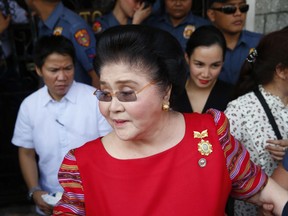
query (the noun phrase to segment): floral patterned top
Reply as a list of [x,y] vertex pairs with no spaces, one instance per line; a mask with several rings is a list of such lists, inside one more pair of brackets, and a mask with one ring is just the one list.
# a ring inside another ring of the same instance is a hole
[[[230,124],[231,134],[243,144],[244,144],[250,154],[251,160],[258,165],[260,165],[269,176],[272,174],[278,163],[271,156],[267,150],[265,150],[265,146],[267,145],[266,140],[271,139],[278,139],[260,102],[254,93],[255,92],[250,92],[230,102],[226,108],[225,113],[229,120]],[[259,89],[268,105],[275,120],[283,139],[287,139],[288,131],[288,107],[284,105],[280,98],[264,90],[264,88],[259,84]],[[240,201],[235,201],[235,215],[253,216],[257,215],[257,209],[254,205]]]

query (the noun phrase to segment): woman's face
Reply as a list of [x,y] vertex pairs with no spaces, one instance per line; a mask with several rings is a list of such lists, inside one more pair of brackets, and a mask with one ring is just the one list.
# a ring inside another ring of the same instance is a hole
[[135,12],[141,5],[141,1],[139,0],[118,0],[119,7],[120,7],[123,12],[127,17],[131,18],[133,17]]
[[197,86],[200,88],[208,88],[212,86],[216,81],[220,73],[223,63],[223,51],[221,47],[219,45],[215,44],[216,45],[206,46],[200,46],[194,49],[194,50],[190,57],[190,59],[186,53],[186,59],[189,65],[190,73],[190,78],[195,84]]
[[[100,89],[107,93],[112,93],[113,96],[110,102],[99,101],[100,111],[105,117],[114,129],[117,136],[122,140],[129,140],[144,139],[152,135],[157,129],[157,124],[162,112],[162,106],[164,99],[164,94],[159,91],[159,87],[152,83],[146,71],[124,63],[117,64],[109,64],[102,67],[100,79]],[[130,94],[132,90],[135,91],[137,99],[135,101],[127,102],[120,102],[114,93],[119,92]]]

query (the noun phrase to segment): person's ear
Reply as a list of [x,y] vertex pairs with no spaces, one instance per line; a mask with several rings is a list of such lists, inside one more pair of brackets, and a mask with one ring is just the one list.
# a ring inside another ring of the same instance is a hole
[[171,85],[167,87],[163,96],[164,101],[169,101],[170,99],[172,89],[172,85]]
[[208,9],[206,13],[209,20],[213,23],[215,22],[215,11],[211,9]]
[[166,93],[164,96],[162,106],[162,110],[165,111],[169,111],[170,109],[170,99],[172,87],[171,84],[168,88],[167,86]]
[[37,72],[38,76],[42,77],[43,76],[42,73],[41,69],[39,67],[35,66],[36,74]]
[[283,64],[280,63],[276,66],[275,71],[276,75],[281,79],[286,80],[288,76],[288,68],[283,65]]
[[189,64],[190,60],[189,62],[190,59],[187,53],[185,53],[185,59],[187,64],[189,65]]

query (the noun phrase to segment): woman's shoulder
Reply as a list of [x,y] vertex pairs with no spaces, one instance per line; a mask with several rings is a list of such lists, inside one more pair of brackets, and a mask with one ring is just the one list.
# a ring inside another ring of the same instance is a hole
[[[255,96],[254,92],[249,92],[229,102],[227,106],[226,110],[232,109],[239,108],[240,112],[242,110],[249,109],[254,106],[257,101],[256,94]],[[226,114],[226,111],[225,112]]]
[[222,122],[225,121],[226,121],[227,118],[223,111],[218,110],[213,108],[211,108],[207,110],[205,114],[208,115],[212,116],[213,119],[216,125],[217,125]]
[[92,140],[77,148],[72,151],[74,151],[73,154],[76,155],[81,154],[85,152],[89,152],[88,153],[97,149],[102,142],[101,141],[102,137],[98,137],[97,139]]
[[[186,122],[188,118],[193,119],[193,122],[197,122],[197,125],[209,126],[216,127],[216,131],[217,130],[220,128],[222,130],[226,130],[228,126],[228,120],[224,112],[220,111],[216,109],[211,108],[206,111],[206,113],[202,113],[202,114],[194,112],[195,113],[188,113],[184,114],[186,120]],[[217,132],[221,133],[224,131],[219,131]]]

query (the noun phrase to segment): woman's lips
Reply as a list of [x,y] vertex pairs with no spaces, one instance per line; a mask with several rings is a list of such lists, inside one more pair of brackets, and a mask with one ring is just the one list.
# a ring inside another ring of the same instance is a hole
[[209,83],[209,80],[203,80],[199,79],[199,81],[201,84],[205,84]]
[[123,120],[116,119],[118,120],[114,119],[113,122],[115,126],[122,126],[127,122],[129,121]]

